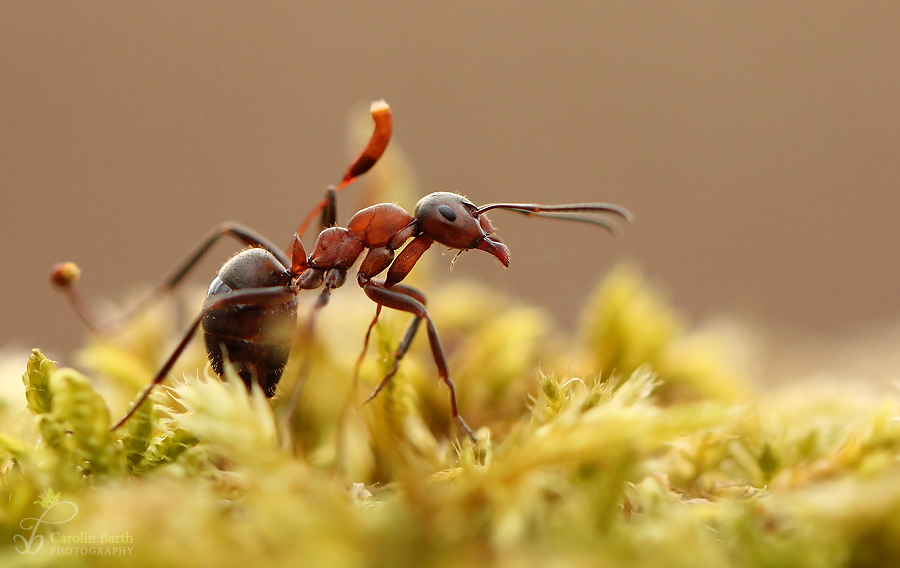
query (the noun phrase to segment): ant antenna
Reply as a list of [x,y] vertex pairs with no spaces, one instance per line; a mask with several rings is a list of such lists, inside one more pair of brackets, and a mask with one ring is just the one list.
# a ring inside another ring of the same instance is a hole
[[[334,190],[336,194],[352,183],[360,176],[366,173],[379,159],[388,145],[392,132],[392,120],[390,107],[383,99],[372,103],[369,111],[375,123],[373,132],[366,146],[353,161],[344,175],[340,184]],[[328,199],[323,199],[317,206],[313,208],[298,228],[297,234],[302,237],[313,220],[327,205]]]
[[603,217],[603,215],[609,214],[617,216],[626,221],[633,222],[633,216],[630,211],[617,205],[605,203],[587,203],[552,205],[526,204],[515,203],[495,203],[480,207],[474,212],[476,216],[493,209],[500,209],[509,210],[529,216],[536,216],[583,222],[600,226],[615,234],[620,230],[615,222]]

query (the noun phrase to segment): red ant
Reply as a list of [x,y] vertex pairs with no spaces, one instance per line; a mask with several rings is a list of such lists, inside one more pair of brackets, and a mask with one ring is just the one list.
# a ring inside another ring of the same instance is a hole
[[[375,127],[369,142],[349,167],[339,187],[330,189],[299,227],[288,256],[263,237],[237,223],[227,222],[215,228],[141,307],[172,290],[221,236],[229,235],[248,246],[225,263],[211,283],[204,305],[171,354],[127,413],[111,429],[119,428],[146,400],[152,388],[163,381],[201,324],[209,360],[216,373],[223,376],[226,357],[249,389],[256,382],[268,398],[273,396],[287,361],[297,318],[298,295],[301,291],[322,288],[309,320],[310,330],[316,313],[327,304],[332,290],[343,286],[348,271],[367,250],[357,272],[357,283],[378,307],[369,332],[383,307],[411,313],[414,317],[394,354],[393,367],[366,401],[373,399],[391,380],[423,320],[439,377],[448,386],[452,416],[473,442],[476,437],[458,412],[455,390],[438,334],[425,306],[425,297],[420,291],[400,283],[434,242],[461,251],[476,249],[488,252],[508,267],[510,250],[496,237],[486,211],[504,209],[532,216],[553,217],[592,223],[613,231],[616,227],[604,214],[631,220],[631,212],[619,206],[600,203],[545,205],[517,203],[496,203],[477,207],[460,194],[435,192],[418,201],[412,216],[396,204],[384,203],[368,207],[354,214],[345,228],[336,226],[336,194],[374,166],[388,145],[392,128],[390,107],[382,100],[370,107]],[[77,277],[77,268],[69,262],[55,267],[51,279],[66,292],[75,311],[90,328],[96,330],[72,284]],[[311,255],[306,254],[301,238],[309,224],[321,211],[323,226]],[[300,390],[296,388],[289,403],[289,416]],[[384,280],[374,279],[387,270]]]

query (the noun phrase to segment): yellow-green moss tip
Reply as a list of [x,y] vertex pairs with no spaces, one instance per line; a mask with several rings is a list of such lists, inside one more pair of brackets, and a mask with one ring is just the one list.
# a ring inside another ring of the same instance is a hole
[[[209,375],[201,347],[192,345],[167,380],[122,427],[110,432],[110,407],[117,418],[165,358],[179,328],[169,310],[153,310],[117,336],[93,341],[81,354],[86,373],[58,367],[35,349],[27,363],[22,388],[0,390],[0,566],[121,565],[403,566],[826,567],[900,565],[900,403],[895,393],[876,397],[845,384],[838,388],[756,389],[713,338],[695,333],[635,268],[623,266],[603,281],[584,312],[581,339],[566,339],[537,307],[521,306],[474,282],[429,288],[429,310],[443,341],[463,416],[476,429],[477,445],[463,438],[450,416],[447,389],[439,382],[426,336],[416,338],[392,382],[368,405],[361,404],[393,364],[394,353],[410,319],[384,309],[354,385],[353,374],[374,306],[362,295],[343,290],[320,315],[312,341],[298,341],[274,400],[247,389],[229,370],[224,381]],[[301,404],[288,424],[284,406],[303,376]],[[19,364],[2,385],[18,384]],[[412,176],[402,175],[399,186],[404,191]]]

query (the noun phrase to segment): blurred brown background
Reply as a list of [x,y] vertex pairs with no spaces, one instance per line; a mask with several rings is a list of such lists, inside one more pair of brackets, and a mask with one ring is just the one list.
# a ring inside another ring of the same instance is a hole
[[[605,271],[623,258],[634,258],[695,320],[723,313],[837,334],[896,321],[900,311],[897,211],[900,185],[900,3],[894,2],[473,2],[437,3],[348,1],[339,3],[253,2],[20,2],[0,2],[0,267],[0,345],[41,346],[60,356],[83,340],[84,330],[46,281],[52,263],[72,259],[83,268],[82,289],[90,299],[119,298],[139,285],[158,281],[200,236],[223,219],[239,220],[285,246],[303,215],[343,170],[351,154],[345,146],[347,112],[353,105],[384,97],[394,108],[395,135],[416,168],[422,193],[443,190],[465,193],[477,203],[507,200],[550,202],[603,199],[630,207],[638,219],[619,240],[587,228],[496,213],[494,219],[513,254],[509,270],[477,251],[462,257],[450,279],[473,274],[555,310],[571,326],[576,310]],[[205,284],[233,248],[223,245],[195,281]],[[348,194],[339,215],[344,222],[357,205]]]

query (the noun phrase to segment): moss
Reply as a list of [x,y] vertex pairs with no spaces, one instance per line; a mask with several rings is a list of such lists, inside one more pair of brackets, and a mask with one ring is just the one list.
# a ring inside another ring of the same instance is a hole
[[[367,406],[356,408],[366,393],[352,391],[352,376],[359,345],[343,338],[362,337],[372,306],[336,295],[333,308],[342,318],[321,318],[316,343],[303,351],[308,360],[308,379],[299,418],[284,431],[277,426],[291,375],[273,404],[258,391],[248,394],[239,380],[210,378],[202,369],[163,389],[119,431],[109,433],[110,410],[93,385],[100,379],[113,402],[135,396],[134,380],[120,376],[131,364],[123,344],[93,342],[83,359],[100,361],[92,381],[73,369],[58,368],[35,349],[26,366],[18,401],[7,401],[0,416],[0,560],[5,566],[56,563],[118,565],[124,552],[132,564],[362,566],[549,565],[672,566],[878,566],[900,562],[900,426],[897,400],[803,391],[755,392],[711,345],[689,350],[692,335],[632,268],[624,268],[607,278],[586,310],[583,340],[549,358],[542,347],[554,333],[534,308],[516,306],[472,284],[435,295],[435,313],[459,380],[462,412],[477,429],[478,447],[458,436],[448,415],[446,390],[437,387],[428,347],[418,340],[392,386]],[[374,387],[407,320],[386,312],[374,332],[372,351],[361,370],[362,390]],[[66,502],[78,509],[69,522],[37,526],[44,545],[34,554],[20,554],[31,535],[27,520],[58,512]],[[166,333],[157,323],[132,335]],[[470,300],[492,308],[461,311]],[[46,510],[47,496],[56,494],[59,503]]]

